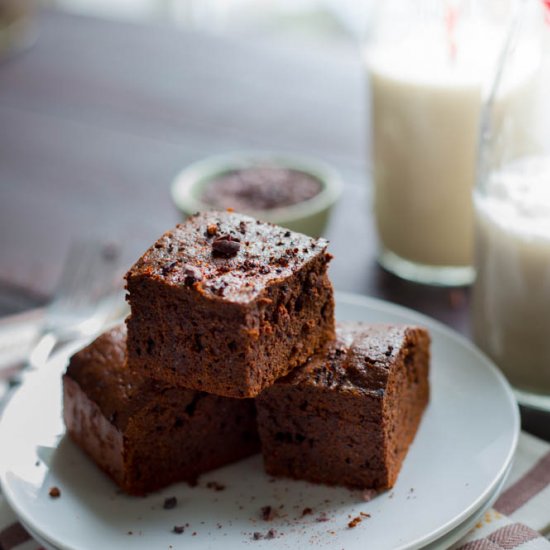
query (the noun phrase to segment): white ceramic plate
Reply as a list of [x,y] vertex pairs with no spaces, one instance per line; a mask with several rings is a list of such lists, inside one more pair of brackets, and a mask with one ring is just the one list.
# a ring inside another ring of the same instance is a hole
[[462,538],[470,531],[481,518],[486,511],[492,506],[499,496],[507,480],[511,467],[510,466],[489,497],[464,521],[456,527],[431,543],[422,547],[425,550],[448,550],[453,544],[458,542]]
[[[468,533],[497,499],[507,479],[510,469],[509,468],[493,492],[472,515],[463,522],[440,538],[424,547],[423,550],[446,550]],[[32,534],[36,541],[40,543],[46,550],[58,550],[60,549],[47,541],[35,532],[28,526],[26,526],[27,530]]]
[[[181,483],[145,498],[131,498],[119,493],[114,485],[65,437],[61,416],[60,377],[70,350],[56,358],[43,370],[31,374],[6,408],[0,427],[0,479],[4,494],[22,521],[53,547],[77,549],[119,548],[129,544],[135,549],[237,547],[250,542],[255,548],[292,549],[313,544],[328,548],[345,548],[408,549],[419,548],[447,536],[475,515],[495,493],[511,461],[519,432],[519,415],[510,388],[495,367],[467,341],[440,324],[418,313],[376,300],[341,293],[337,297],[338,319],[422,324],[432,332],[432,399],[394,489],[369,502],[362,502],[358,492],[284,480],[271,481],[263,472],[259,455],[205,475],[195,489]],[[268,505],[279,510],[279,517],[268,523],[259,518],[260,507]],[[272,528],[277,532],[276,539],[252,541],[254,531],[265,535]],[[371,515],[351,530],[346,524],[361,512]],[[162,504],[167,496],[177,496],[178,507],[164,511]],[[226,485],[225,491],[215,492],[205,486],[209,480]],[[54,500],[47,495],[51,486],[60,487],[62,496]],[[171,532],[174,525],[190,524],[181,535]],[[301,518],[303,508],[312,508],[314,513]],[[315,521],[324,513],[329,521]]]

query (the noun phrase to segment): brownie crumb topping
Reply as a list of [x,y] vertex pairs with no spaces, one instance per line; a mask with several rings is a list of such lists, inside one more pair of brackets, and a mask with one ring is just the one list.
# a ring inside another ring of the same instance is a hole
[[188,265],[185,265],[182,270],[184,277],[184,281],[185,285],[190,286],[197,282],[201,281],[203,277],[199,269],[196,267]]
[[261,222],[242,214],[210,211],[194,216],[163,235],[128,272],[127,279],[142,277],[149,279],[158,279],[175,286],[186,286],[193,292],[221,297],[225,300],[240,303],[246,303],[256,298],[271,282],[275,283],[290,276],[305,264],[321,255],[326,263],[331,259],[326,250],[328,243],[325,239],[316,239],[267,223]]
[[173,261],[168,264],[164,265],[161,269],[162,274],[166,276],[167,275],[172,272],[178,263],[177,261]]
[[[390,366],[404,347],[405,342],[416,329],[410,326],[388,325],[370,325],[358,323],[339,323],[337,327],[337,337],[325,353],[311,357],[305,367],[293,372],[280,382],[284,383],[323,386],[344,391],[351,390],[364,392],[377,399],[383,399],[385,395],[385,388]],[[408,347],[408,353],[413,353]]]
[[240,248],[240,239],[229,234],[225,234],[215,239],[212,243],[212,247],[213,253],[225,258],[229,258],[235,256],[238,252]]
[[183,525],[173,526],[173,532],[176,534],[180,534],[184,533],[185,529],[185,528]]
[[58,498],[61,496],[61,492],[59,488],[55,486],[54,486],[49,489],[49,496],[52,498]]

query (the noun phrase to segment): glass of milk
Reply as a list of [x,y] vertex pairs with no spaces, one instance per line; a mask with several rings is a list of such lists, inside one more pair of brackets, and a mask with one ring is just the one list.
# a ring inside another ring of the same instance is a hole
[[[477,276],[473,291],[473,327],[475,341],[500,367],[515,389],[519,402],[525,405],[550,411],[550,5],[546,8],[542,1],[530,1],[524,3],[505,41],[500,63],[482,115],[478,174],[474,197],[476,229],[475,263]],[[523,106],[500,104],[495,98],[527,80],[531,83],[528,96]]]
[[[374,209],[380,245],[379,261],[383,267],[401,277],[419,282],[443,285],[465,285],[473,281],[474,218],[472,204],[472,189],[475,181],[478,132],[482,104],[491,84],[514,9],[513,2],[385,0],[377,3],[362,56],[368,75],[371,121],[371,159],[374,188]],[[497,106],[522,109],[525,91],[523,82],[518,81],[517,86],[498,91]]]

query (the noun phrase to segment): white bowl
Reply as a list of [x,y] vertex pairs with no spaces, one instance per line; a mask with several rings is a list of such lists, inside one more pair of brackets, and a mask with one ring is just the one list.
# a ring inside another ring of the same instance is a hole
[[321,191],[312,198],[293,205],[271,209],[250,211],[246,213],[259,219],[280,225],[295,231],[317,237],[323,233],[329,218],[331,210],[341,195],[342,185],[339,175],[334,169],[322,162],[304,157],[268,152],[250,152],[246,151],[210,157],[190,165],[177,175],[172,184],[171,191],[173,201],[185,217],[200,211],[209,210],[215,208],[201,200],[202,191],[208,182],[228,172],[266,165],[275,166],[304,172],[318,180],[321,185]]

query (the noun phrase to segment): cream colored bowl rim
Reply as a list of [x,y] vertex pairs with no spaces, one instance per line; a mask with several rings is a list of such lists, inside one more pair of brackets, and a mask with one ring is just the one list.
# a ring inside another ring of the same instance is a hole
[[239,151],[235,152],[208,157],[191,164],[184,169],[174,178],[171,188],[171,196],[176,206],[184,213],[188,215],[205,210],[211,210],[213,206],[200,200],[196,191],[201,189],[205,184],[216,176],[232,170],[244,169],[260,164],[270,164],[300,171],[308,174],[320,181],[322,187],[320,192],[312,198],[290,206],[253,212],[252,216],[282,224],[310,217],[333,206],[340,196],[342,189],[342,182],[338,172],[326,163],[306,156],[266,151]]

